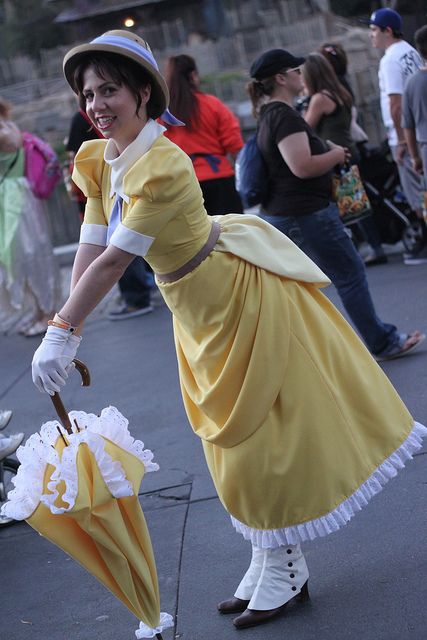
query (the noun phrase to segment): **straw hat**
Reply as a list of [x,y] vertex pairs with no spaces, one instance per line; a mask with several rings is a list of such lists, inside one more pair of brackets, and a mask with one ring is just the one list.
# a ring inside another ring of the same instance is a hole
[[152,87],[151,92],[150,104],[153,109],[153,117],[157,117],[163,114],[169,105],[169,92],[165,81],[160,73],[156,62],[149,46],[142,38],[128,31],[122,30],[111,30],[94,39],[90,43],[77,46],[72,49],[64,56],[63,69],[66,79],[73,91],[77,92],[74,82],[74,73],[76,68],[89,53],[105,52],[117,54],[132,60],[141,66],[150,77]]

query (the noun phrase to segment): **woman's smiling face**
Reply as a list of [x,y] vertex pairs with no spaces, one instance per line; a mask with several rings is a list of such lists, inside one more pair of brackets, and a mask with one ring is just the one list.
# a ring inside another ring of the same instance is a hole
[[108,139],[113,139],[120,153],[136,138],[147,122],[147,112],[146,105],[150,97],[151,89],[148,84],[141,92],[142,103],[138,113],[136,112],[137,106],[135,96],[125,84],[119,84],[106,73],[104,77],[99,77],[90,65],[83,74],[83,93],[86,104],[86,112],[90,119],[99,131]]

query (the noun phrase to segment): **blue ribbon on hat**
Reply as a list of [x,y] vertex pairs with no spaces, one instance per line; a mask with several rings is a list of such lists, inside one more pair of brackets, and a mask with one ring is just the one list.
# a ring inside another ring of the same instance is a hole
[[[143,58],[157,71],[160,73],[159,68],[155,59],[151,52],[144,47],[138,44],[137,42],[121,36],[106,35],[102,35],[91,41],[91,44],[107,44],[120,47],[136,54]],[[160,117],[166,123],[173,126],[185,126],[185,124],[174,116],[167,108]]]
[[120,195],[116,194],[115,202],[114,203],[110,217],[107,230],[107,246],[110,242],[110,239],[118,225],[121,221],[122,215],[122,204],[123,200]]

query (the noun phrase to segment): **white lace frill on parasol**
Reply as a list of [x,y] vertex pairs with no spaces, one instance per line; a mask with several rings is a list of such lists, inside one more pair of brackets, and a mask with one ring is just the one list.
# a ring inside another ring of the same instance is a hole
[[[112,495],[116,498],[133,495],[133,491],[120,462],[114,461],[104,448],[105,438],[133,455],[143,463],[146,472],[157,471],[159,467],[152,461],[153,453],[144,447],[143,442],[134,439],[129,432],[127,419],[114,407],[110,406],[102,410],[101,415],[89,414],[82,411],[71,411],[69,415],[73,429],[73,434],[67,434],[63,431],[69,444],[63,451],[61,459],[54,447],[60,436],[58,430],[60,424],[57,420],[44,423],[39,432],[30,436],[24,446],[19,447],[16,454],[20,464],[17,474],[13,480],[15,487],[8,495],[8,502],[4,504],[1,510],[2,515],[18,520],[28,519],[41,501],[54,514],[60,514],[72,509],[76,499],[78,488],[76,460],[79,445],[85,443],[89,447],[95,458],[102,476]],[[69,505],[65,508],[57,508],[54,503],[58,495],[57,487],[62,480],[66,487],[62,500]],[[43,487],[45,471],[48,464],[52,465],[55,469],[48,484],[49,493],[43,493]],[[78,423],[78,431],[74,421]]]
[[139,628],[135,631],[135,635],[138,640],[146,638],[154,638],[157,634],[161,633],[164,629],[172,627],[174,623],[171,615],[165,612],[161,612],[159,626],[153,629],[141,622]]

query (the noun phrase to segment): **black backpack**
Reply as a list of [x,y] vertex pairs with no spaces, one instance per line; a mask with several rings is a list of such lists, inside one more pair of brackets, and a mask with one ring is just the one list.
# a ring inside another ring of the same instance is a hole
[[236,188],[241,198],[244,207],[251,207],[263,203],[266,199],[268,195],[268,171],[267,166],[262,156],[256,141],[257,134],[255,132],[247,141],[237,156],[235,167],[236,183]]

